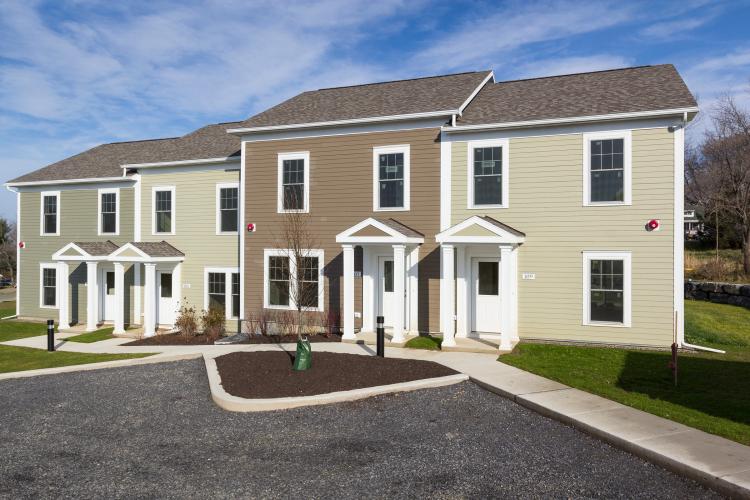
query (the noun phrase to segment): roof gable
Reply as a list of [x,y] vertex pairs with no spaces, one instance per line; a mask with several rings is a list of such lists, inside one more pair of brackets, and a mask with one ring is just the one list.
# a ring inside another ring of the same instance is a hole
[[420,244],[424,242],[424,238],[422,234],[392,219],[383,220],[374,218],[368,218],[340,233],[336,237],[337,243],[354,244],[371,243],[394,244]]
[[525,234],[488,216],[472,216],[457,224],[456,224],[436,235],[436,241],[440,243],[478,243],[511,244],[516,245],[525,242]]

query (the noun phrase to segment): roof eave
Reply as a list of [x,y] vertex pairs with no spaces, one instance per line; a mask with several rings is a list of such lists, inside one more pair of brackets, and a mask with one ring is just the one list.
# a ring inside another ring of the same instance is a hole
[[227,129],[227,133],[243,135],[247,134],[299,129],[321,128],[334,127],[345,125],[376,123],[443,117],[448,118],[459,113],[459,110],[445,110],[430,112],[382,116],[332,121],[269,126],[257,127],[247,127]]
[[641,118],[648,118],[672,116],[683,116],[687,115],[690,120],[699,112],[699,107],[691,107],[622,113],[614,113],[610,114],[557,118],[534,120],[511,122],[502,122],[485,124],[469,125],[461,125],[446,127],[442,127],[442,130],[447,133],[470,131],[524,128],[531,128],[540,126],[559,125],[605,121],[617,121]]
[[7,182],[3,185],[9,189],[14,188],[38,186],[51,185],[78,184],[101,183],[107,183],[129,181],[134,181],[136,180],[124,175],[123,176],[113,177],[89,178],[68,179],[52,180],[31,181],[21,182]]
[[127,169],[143,169],[167,167],[184,166],[199,165],[220,164],[237,162],[242,159],[238,156],[229,156],[225,157],[209,158],[203,159],[183,160],[173,161],[157,162],[133,164],[122,164],[120,168]]

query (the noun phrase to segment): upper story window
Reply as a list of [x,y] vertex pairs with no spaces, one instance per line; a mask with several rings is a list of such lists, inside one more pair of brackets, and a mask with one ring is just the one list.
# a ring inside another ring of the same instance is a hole
[[119,189],[101,189],[98,191],[99,199],[99,221],[98,232],[100,235],[107,234],[111,234],[115,235],[119,234]]
[[392,211],[409,210],[410,204],[410,146],[406,145],[373,147],[373,210],[378,211]]
[[41,192],[41,222],[40,233],[42,236],[47,235],[52,235],[59,236],[60,232],[60,194],[59,190],[54,192]]
[[217,184],[217,190],[216,194],[217,198],[217,234],[228,234],[226,233],[236,234],[239,226],[239,187],[237,183],[231,183],[227,184]]
[[173,185],[167,187],[154,187],[152,193],[152,205],[153,209],[152,218],[152,234],[175,234],[175,189]]
[[584,176],[584,205],[631,205],[631,135],[630,131],[609,132],[584,134],[585,147]]
[[299,152],[297,153],[282,153],[278,155],[278,194],[277,209],[278,213],[293,211],[309,212],[309,152]]
[[584,302],[584,324],[589,325],[622,326],[630,326],[631,280],[631,258],[629,252],[584,252],[585,291]]
[[468,208],[508,208],[508,168],[509,148],[507,139],[496,140],[471,141],[468,145]]

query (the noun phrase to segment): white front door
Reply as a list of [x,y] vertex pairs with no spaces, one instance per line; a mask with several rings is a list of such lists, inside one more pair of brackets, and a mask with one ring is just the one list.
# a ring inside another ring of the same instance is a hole
[[472,326],[472,331],[482,333],[500,333],[501,316],[500,289],[500,264],[499,259],[489,258],[472,258],[472,293],[473,297]]
[[394,259],[386,257],[378,257],[378,301],[377,316],[384,316],[384,326],[393,326],[393,312],[395,308],[394,277]]
[[99,282],[103,285],[101,302],[102,312],[102,321],[114,321],[115,317],[116,304],[115,297],[115,275],[114,271],[102,271],[102,278]]
[[173,296],[173,272],[157,272],[158,300],[158,324],[172,325],[175,320],[175,302]]

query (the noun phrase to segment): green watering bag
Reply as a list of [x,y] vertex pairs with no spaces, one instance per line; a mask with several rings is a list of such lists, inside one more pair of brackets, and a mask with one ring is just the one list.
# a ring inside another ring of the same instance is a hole
[[296,354],[293,367],[294,371],[303,371],[311,368],[312,362],[312,358],[311,347],[309,339],[305,338],[306,339],[298,340],[296,348]]

